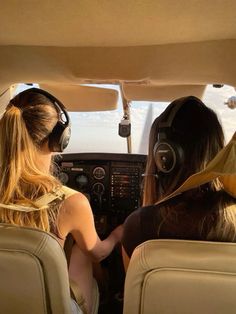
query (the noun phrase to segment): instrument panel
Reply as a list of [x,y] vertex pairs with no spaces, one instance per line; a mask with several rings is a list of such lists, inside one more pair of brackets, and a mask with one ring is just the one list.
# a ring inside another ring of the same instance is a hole
[[65,154],[61,155],[61,160],[56,163],[60,166],[58,176],[62,183],[67,186],[79,191],[86,195],[90,202],[94,214],[96,227],[98,234],[102,237],[107,235],[115,227],[124,221],[127,216],[141,205],[142,185],[142,175],[145,169],[146,155],[122,154],[90,153],[79,153],[77,154]]

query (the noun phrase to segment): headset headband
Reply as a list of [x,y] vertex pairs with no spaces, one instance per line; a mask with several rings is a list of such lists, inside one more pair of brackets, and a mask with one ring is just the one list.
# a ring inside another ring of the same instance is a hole
[[[10,102],[12,102],[13,99],[19,95],[27,94],[28,93],[33,92],[38,93],[45,96],[47,98],[55,105],[55,107],[65,115],[66,121],[65,121],[61,119],[61,115],[59,115],[59,122],[63,123],[66,126],[70,125],[70,119],[65,107],[60,100],[59,100],[54,96],[48,92],[42,89],[33,87],[23,91],[16,95]],[[14,106],[19,107],[18,105],[13,102]]]
[[[171,103],[167,110],[169,111],[169,114],[166,121],[161,121],[159,124],[159,129],[166,128],[170,128],[177,113],[184,104],[186,104],[187,101],[194,101],[202,105],[203,105],[202,101],[196,97],[194,96],[186,96],[188,97],[183,97],[176,100]],[[163,115],[165,112],[164,110]]]
[[10,102],[11,103],[15,106],[19,108],[20,104],[15,103],[15,98],[19,95],[21,95],[29,93],[37,93],[45,96],[54,106],[58,113],[58,120],[48,137],[48,143],[49,147],[52,152],[62,152],[67,146],[68,145],[71,133],[70,123],[70,119],[65,107],[58,99],[48,92],[44,90],[37,88],[30,88],[20,93],[13,98]]
[[184,155],[184,151],[179,142],[173,141],[172,134],[172,124],[175,117],[178,112],[182,106],[186,104],[187,102],[192,101],[199,104],[204,105],[199,99],[193,96],[186,97],[180,98],[171,103],[161,115],[160,118],[159,127],[157,131],[157,141],[154,146],[153,150],[153,154],[154,158],[157,168],[158,173],[169,174],[174,170],[176,166],[180,166],[184,161],[185,156]]

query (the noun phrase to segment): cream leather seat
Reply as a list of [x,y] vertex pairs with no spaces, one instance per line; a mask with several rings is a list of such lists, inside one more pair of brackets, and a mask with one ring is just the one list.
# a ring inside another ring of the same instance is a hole
[[228,314],[232,314],[236,312],[236,244],[232,243],[209,242],[176,240],[150,240],[140,245],[135,249],[131,258],[126,277],[125,285],[124,304],[124,314]]
[[0,313],[7,314],[68,314],[72,314],[70,293],[66,259],[63,251],[57,240],[51,235],[45,232],[35,229],[20,227],[4,224],[0,224]]

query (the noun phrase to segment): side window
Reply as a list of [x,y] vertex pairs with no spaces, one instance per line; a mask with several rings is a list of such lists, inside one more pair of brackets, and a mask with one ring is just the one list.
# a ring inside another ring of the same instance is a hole
[[229,97],[234,96],[236,95],[236,93],[235,89],[231,86],[225,85],[221,88],[214,88],[210,85],[206,88],[203,99],[204,103],[216,112],[221,123],[223,127],[224,132],[226,141],[226,143],[229,141],[236,130],[236,123],[235,125],[236,117],[236,107],[235,109],[231,109],[227,106],[226,102],[228,101]]

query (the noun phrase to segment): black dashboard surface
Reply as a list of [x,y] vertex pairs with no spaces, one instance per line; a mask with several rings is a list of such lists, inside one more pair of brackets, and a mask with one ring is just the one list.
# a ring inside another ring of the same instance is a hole
[[141,204],[142,186],[142,175],[145,169],[146,155],[124,154],[96,153],[79,153],[77,154],[63,154],[57,163],[59,166],[59,171],[58,175],[63,184],[68,186],[85,194],[89,200],[94,214],[96,227],[97,231],[100,236],[105,236],[117,225],[124,222],[125,218],[134,210],[138,208]]

